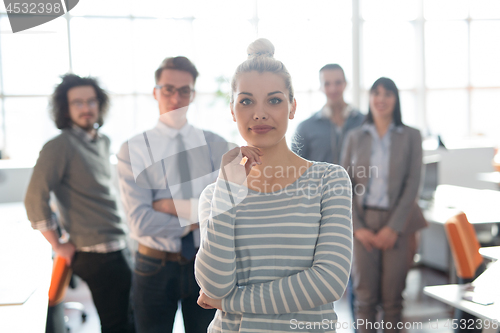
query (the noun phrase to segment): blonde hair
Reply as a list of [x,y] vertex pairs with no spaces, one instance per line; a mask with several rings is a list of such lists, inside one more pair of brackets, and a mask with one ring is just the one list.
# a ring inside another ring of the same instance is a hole
[[274,58],[274,53],[275,49],[273,44],[268,39],[260,38],[249,45],[247,49],[248,59],[238,66],[232,79],[231,88],[230,103],[234,103],[234,92],[236,89],[236,82],[240,75],[247,72],[256,71],[260,73],[267,72],[273,73],[281,76],[284,80],[286,87],[289,92],[289,99],[292,104],[294,97],[294,93],[290,74],[282,62]]

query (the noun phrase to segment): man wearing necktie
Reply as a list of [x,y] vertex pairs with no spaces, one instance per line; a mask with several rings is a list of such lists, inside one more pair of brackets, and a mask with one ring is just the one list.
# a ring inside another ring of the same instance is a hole
[[160,115],[157,125],[152,129],[136,135],[123,144],[118,155],[118,169],[122,201],[130,229],[130,236],[138,242],[138,249],[135,255],[135,267],[133,277],[133,300],[136,328],[138,332],[172,332],[176,312],[180,301],[184,320],[185,332],[205,332],[214,315],[214,310],[206,310],[196,305],[199,289],[194,277],[194,259],[200,240],[198,224],[198,197],[206,186],[216,180],[222,155],[227,151],[227,142],[221,137],[211,132],[198,129],[187,122],[186,113],[195,96],[194,86],[198,73],[191,61],[184,57],[165,58],[155,73],[156,85],[152,94],[158,103]]

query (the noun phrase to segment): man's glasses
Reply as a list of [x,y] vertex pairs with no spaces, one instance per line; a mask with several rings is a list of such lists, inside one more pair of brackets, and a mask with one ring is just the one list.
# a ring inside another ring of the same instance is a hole
[[82,109],[86,103],[86,106],[87,104],[89,108],[94,108],[98,106],[99,102],[97,99],[90,99],[86,101],[80,100],[75,100],[69,103],[72,106],[78,109]]
[[175,95],[176,90],[178,92],[180,97],[183,98],[191,98],[193,91],[194,93],[194,89],[192,89],[188,86],[184,86],[179,88],[175,88],[174,86],[166,84],[167,85],[160,86],[162,85],[156,85],[155,88],[160,90],[163,95],[169,97]]

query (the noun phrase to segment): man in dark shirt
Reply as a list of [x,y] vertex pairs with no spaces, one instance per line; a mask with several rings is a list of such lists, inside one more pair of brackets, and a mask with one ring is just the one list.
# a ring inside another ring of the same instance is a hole
[[[118,213],[111,180],[111,168],[109,160],[110,139],[98,132],[109,104],[109,98],[93,78],[84,78],[71,74],[62,76],[62,81],[56,88],[51,100],[52,113],[56,126],[63,132],[44,145],[35,166],[25,199],[27,214],[33,228],[39,230],[51,245],[56,255],[63,257],[72,268],[74,273],[81,277],[88,285],[101,322],[102,332],[130,332],[134,329],[129,318],[129,297],[131,285],[131,271],[126,256],[126,248],[125,229]],[[58,225],[50,206],[50,192],[54,193],[57,200],[59,216],[63,228],[69,235],[69,242],[62,242],[57,231]]]

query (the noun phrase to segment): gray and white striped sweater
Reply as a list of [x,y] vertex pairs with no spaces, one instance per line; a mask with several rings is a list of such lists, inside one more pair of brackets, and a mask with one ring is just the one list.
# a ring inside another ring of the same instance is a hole
[[352,253],[352,230],[351,213],[352,191],[349,176],[341,166],[315,161],[296,181],[280,191],[269,193],[258,192],[230,183],[220,179],[208,186],[201,195],[199,212],[201,233],[201,243],[195,264],[196,279],[204,292],[210,297],[222,300],[223,311],[218,310],[208,332],[286,332],[295,331],[309,323],[315,323],[314,328],[306,331],[334,332],[337,318],[332,303],[341,297],[346,287],[350,272]]

